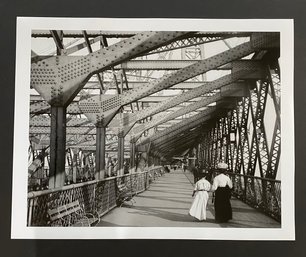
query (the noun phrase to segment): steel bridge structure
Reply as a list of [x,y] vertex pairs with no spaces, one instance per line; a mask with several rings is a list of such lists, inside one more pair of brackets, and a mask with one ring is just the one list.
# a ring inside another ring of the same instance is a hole
[[95,209],[102,215],[115,206],[115,184],[123,180],[138,192],[146,189],[149,178],[162,165],[186,165],[190,167],[198,165],[203,172],[215,172],[219,162],[228,163],[228,173],[233,180],[235,196],[279,221],[281,220],[281,187],[280,174],[281,138],[281,73],[279,64],[280,50],[280,33],[228,32],[209,33],[200,31],[189,32],[161,31],[145,32],[87,31],[32,31],[32,42],[30,100],[28,225],[46,225],[43,218],[48,208],[77,199],[89,210]]

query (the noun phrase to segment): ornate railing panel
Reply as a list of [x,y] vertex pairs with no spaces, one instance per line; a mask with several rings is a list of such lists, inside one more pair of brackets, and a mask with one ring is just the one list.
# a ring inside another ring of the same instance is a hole
[[49,226],[48,210],[56,208],[60,206],[65,205],[79,199],[79,202],[86,212],[97,213],[101,216],[105,214],[115,207],[116,207],[116,200],[118,192],[118,185],[123,184],[133,193],[137,194],[145,190],[149,187],[149,173],[153,177],[153,181],[163,174],[163,169],[160,167],[155,167],[146,171],[129,174],[117,177],[108,178],[100,181],[92,181],[65,186],[62,188],[41,191],[37,191],[28,193],[28,213],[27,226]]
[[233,183],[233,187],[232,192],[234,196],[241,200],[245,202],[249,205],[261,211],[275,219],[281,222],[281,181],[277,180],[263,178],[227,172],[228,176],[229,175]]

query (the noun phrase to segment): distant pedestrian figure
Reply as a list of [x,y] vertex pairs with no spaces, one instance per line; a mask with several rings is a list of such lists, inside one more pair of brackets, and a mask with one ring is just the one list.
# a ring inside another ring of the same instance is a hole
[[170,173],[170,170],[168,166],[164,166],[164,168],[165,172]]
[[187,166],[185,165],[183,165],[183,169],[185,173],[186,172]]
[[192,196],[196,195],[195,196],[195,197],[192,204],[190,209],[189,214],[199,220],[199,221],[206,220],[206,210],[207,204],[209,197],[208,191],[211,189],[211,185],[204,177],[198,181],[196,182],[194,190]]
[[193,167],[192,167],[191,171],[193,174],[194,178],[194,182],[195,184],[198,180],[199,176],[199,166],[197,165]]
[[231,219],[232,219],[232,210],[230,200],[230,196],[231,194],[230,189],[233,187],[231,179],[223,173],[227,170],[228,166],[226,163],[219,163],[218,165],[218,169],[221,174],[218,175],[214,178],[213,183],[212,190],[215,190],[215,198],[214,202],[215,214],[215,219],[216,221],[221,223],[226,222]]

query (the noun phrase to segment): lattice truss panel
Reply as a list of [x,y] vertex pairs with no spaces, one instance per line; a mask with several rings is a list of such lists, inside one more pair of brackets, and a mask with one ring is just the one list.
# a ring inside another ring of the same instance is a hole
[[210,129],[204,133],[200,147],[202,153],[200,154],[201,162],[205,168],[216,168],[217,163],[222,162],[228,163],[230,170],[236,173],[267,178],[276,179],[280,174],[279,164],[281,148],[281,134],[280,121],[281,117],[280,108],[280,73],[278,67],[273,69],[268,67],[265,79],[255,81],[250,81],[248,85],[248,95],[238,102],[237,107],[229,112],[223,117],[212,123]]

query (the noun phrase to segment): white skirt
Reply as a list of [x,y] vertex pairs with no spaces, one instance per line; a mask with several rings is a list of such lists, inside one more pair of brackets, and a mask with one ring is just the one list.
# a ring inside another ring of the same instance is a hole
[[197,191],[189,212],[190,215],[198,219],[199,220],[206,220],[206,208],[209,196],[208,192],[206,191]]

